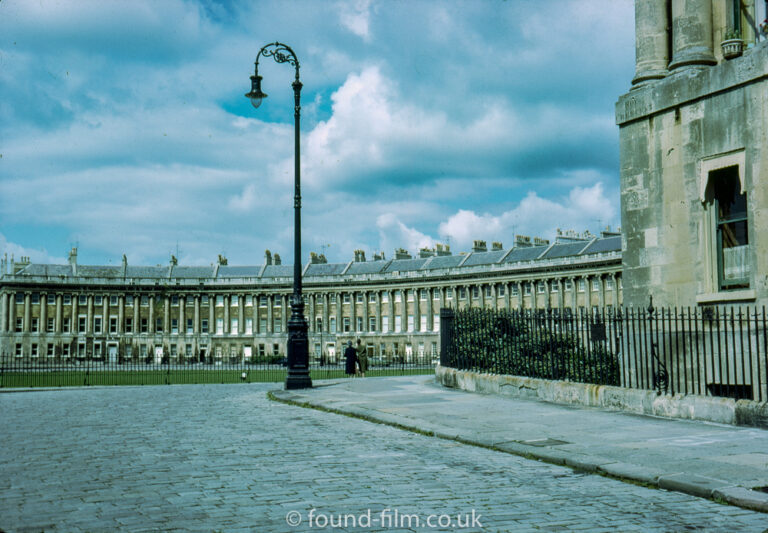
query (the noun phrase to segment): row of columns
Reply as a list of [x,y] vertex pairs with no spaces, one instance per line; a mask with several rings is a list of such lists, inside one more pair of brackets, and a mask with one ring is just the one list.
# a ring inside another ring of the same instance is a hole
[[[343,333],[344,295],[349,295],[350,333],[370,332],[371,304],[375,307],[375,332],[383,332],[385,324],[382,320],[384,294],[388,303],[386,332],[435,331],[435,301],[439,301],[437,309],[447,306],[446,288],[452,288],[451,303],[456,307],[461,289],[466,291],[467,306],[474,303],[473,289],[477,289],[476,301],[479,307],[501,308],[496,287],[504,287],[503,308],[511,309],[511,287],[517,287],[517,308],[523,308],[524,288],[529,283],[531,288],[531,308],[538,308],[538,283],[544,283],[547,306],[551,300],[552,284],[557,286],[557,307],[577,309],[577,282],[582,279],[585,284],[586,306],[591,306],[592,280],[599,283],[599,307],[607,306],[605,277],[588,275],[542,280],[533,279],[503,282],[455,284],[438,287],[419,287],[366,291],[340,291],[307,295],[309,312],[309,331],[313,333],[331,333],[330,308],[335,305],[336,333]],[[266,324],[260,324],[261,313],[254,313],[251,334],[285,333],[290,313],[287,294],[266,294],[267,311]],[[215,310],[217,306],[212,296],[208,306],[208,335],[233,334],[231,295],[223,295],[222,324],[218,324]],[[85,316],[85,334],[94,334],[94,296],[88,294],[84,310],[76,297],[72,297],[70,332],[79,332],[81,314]],[[15,331],[16,306],[14,295],[5,292],[0,295],[0,332]],[[193,295],[191,334],[202,334],[201,295]],[[177,330],[178,335],[188,335],[187,321],[188,317],[186,296],[180,294]],[[147,334],[157,334],[156,296],[148,295]],[[135,294],[131,312],[133,333],[141,333],[141,294]],[[49,295],[41,293],[38,331],[47,332]],[[63,315],[62,294],[53,295],[55,306],[55,319],[52,333],[62,333]],[[126,312],[125,294],[118,297],[117,322],[117,334],[125,334]],[[237,334],[241,335],[246,333],[244,295],[238,293],[237,318]],[[163,334],[171,333],[171,300],[167,295],[162,303]],[[103,298],[101,309],[101,332],[111,333],[109,298]],[[24,293],[23,332],[31,332],[31,293]],[[617,280],[616,274],[610,274],[614,287],[610,304],[619,307]],[[572,284],[571,301],[566,303],[564,283],[567,279]],[[274,305],[278,301],[282,312],[275,323]],[[358,328],[358,294],[362,301],[360,318],[362,327]],[[322,305],[321,324],[317,323],[317,305]],[[408,314],[409,293],[413,297],[412,315]],[[395,299],[398,293],[401,299],[399,315]],[[260,300],[254,295],[254,308],[258,308]],[[334,294],[335,304],[330,302],[329,294]],[[427,316],[423,329],[421,322],[422,316]],[[409,316],[413,316],[412,328],[408,322]],[[400,328],[395,327],[399,316]],[[421,300],[422,290],[426,298]]]
[[[669,0],[635,0],[636,72],[632,81],[633,85],[665,77],[669,71],[684,67],[698,67],[716,64],[713,48],[712,0],[672,0],[670,5]],[[671,40],[668,32],[671,27]],[[670,39],[672,57],[670,58]]]

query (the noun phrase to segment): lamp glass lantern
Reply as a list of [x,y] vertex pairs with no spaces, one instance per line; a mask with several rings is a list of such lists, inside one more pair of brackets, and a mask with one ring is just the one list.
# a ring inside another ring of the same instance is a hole
[[261,104],[262,100],[268,96],[261,89],[261,83],[262,77],[257,74],[253,74],[255,75],[250,76],[252,87],[250,92],[244,95],[249,98],[253,107],[258,108]]

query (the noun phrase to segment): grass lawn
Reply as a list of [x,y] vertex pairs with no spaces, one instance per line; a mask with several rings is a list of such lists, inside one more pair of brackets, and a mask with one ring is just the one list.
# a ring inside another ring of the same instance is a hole
[[[0,387],[6,388],[124,385],[200,384],[207,383],[266,382],[281,382],[286,379],[286,369],[246,369],[177,369],[125,370],[60,370],[29,372],[7,372],[0,375]],[[366,373],[366,377],[417,375],[428,375],[434,373],[434,368],[399,368],[371,369]],[[312,368],[309,373],[314,380],[340,378],[345,377],[343,369],[324,369]]]

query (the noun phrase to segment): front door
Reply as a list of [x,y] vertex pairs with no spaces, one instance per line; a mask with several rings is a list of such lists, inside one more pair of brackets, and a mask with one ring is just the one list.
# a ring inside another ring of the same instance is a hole
[[109,346],[108,344],[108,359],[109,363],[113,363],[117,362],[117,358],[118,346],[114,344],[110,344]]

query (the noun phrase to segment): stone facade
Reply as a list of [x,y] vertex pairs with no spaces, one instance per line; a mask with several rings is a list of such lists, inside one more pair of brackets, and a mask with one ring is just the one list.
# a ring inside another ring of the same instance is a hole
[[[647,306],[651,295],[655,305],[681,307],[720,304],[768,304],[768,127],[768,47],[757,26],[766,16],[765,3],[752,0],[636,0],[636,70],[631,90],[617,100],[616,119],[620,127],[621,195],[625,305]],[[726,60],[721,43],[735,36],[745,49],[739,56]]]
[[[222,256],[210,267],[179,266],[174,258],[168,266],[149,267],[129,266],[124,257],[122,266],[79,266],[74,248],[68,265],[31,264],[25,257],[20,262],[4,261],[0,273],[0,353],[5,359],[137,361],[236,361],[284,355],[294,267],[276,263],[270,254],[261,266],[230,266]],[[483,307],[497,309],[586,309],[622,306],[620,235],[607,233],[600,236],[561,234],[557,243],[519,238],[516,246],[506,250],[497,242],[488,252],[484,242],[477,241],[472,252],[453,256],[445,246],[421,250],[417,259],[401,251],[399,259],[366,261],[363,252],[357,251],[353,262],[330,264],[317,254],[303,268],[305,311],[309,325],[310,357],[332,361],[341,358],[342,346],[349,339],[360,338],[371,356],[416,361],[434,361],[439,343],[439,311],[441,307]]]

